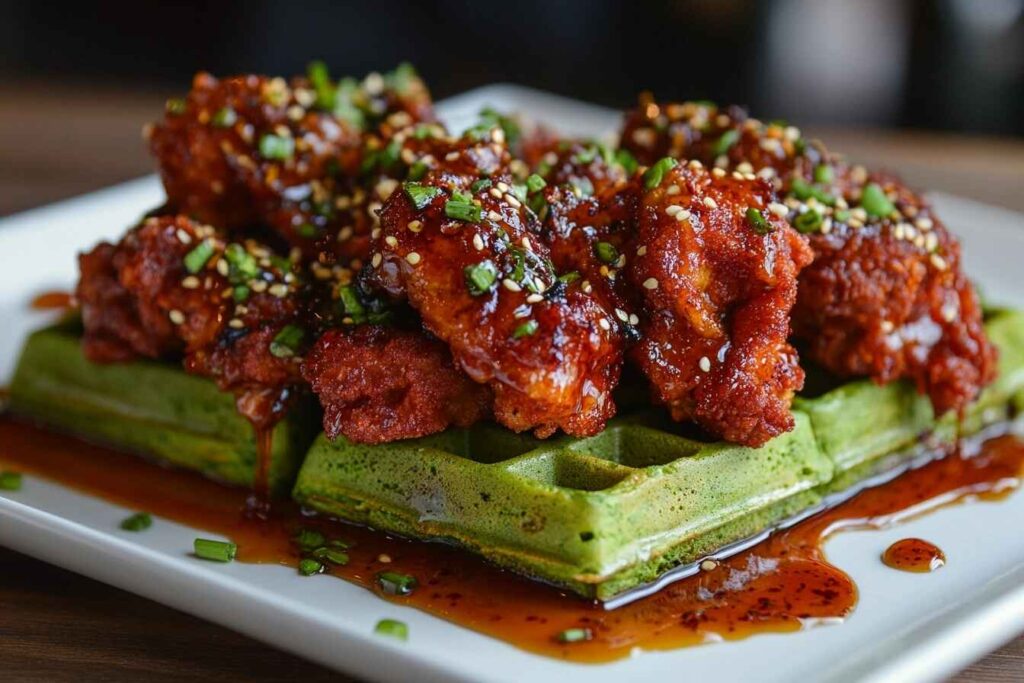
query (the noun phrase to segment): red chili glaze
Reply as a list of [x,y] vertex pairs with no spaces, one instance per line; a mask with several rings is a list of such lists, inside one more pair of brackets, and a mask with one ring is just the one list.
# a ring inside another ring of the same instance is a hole
[[[263,522],[244,515],[247,491],[215,484],[194,474],[166,468],[5,418],[0,419],[0,469],[12,469],[50,479],[121,505],[233,539],[238,545],[238,562],[296,565],[302,554],[292,539],[300,528],[320,530],[327,538],[350,542],[348,565],[329,567],[328,572],[379,593],[382,598],[405,604],[536,653],[581,662],[604,662],[629,656],[633,649],[661,650],[723,639],[741,639],[758,633],[800,630],[816,620],[846,617],[856,606],[857,588],[849,576],[828,562],[821,545],[828,536],[839,530],[882,527],[929,509],[964,500],[997,500],[1017,487],[1024,469],[1024,443],[1009,435],[988,441],[974,457],[950,456],[859,495],[838,508],[816,516],[692,578],[671,585],[652,596],[611,611],[555,589],[496,568],[467,553],[442,545],[403,540],[335,521],[302,516],[294,506],[277,505]],[[420,586],[408,597],[385,596],[376,585],[377,572],[392,571],[415,576]],[[558,634],[568,629],[583,629],[590,639],[571,643],[558,642]]]
[[887,566],[898,570],[916,573],[930,573],[947,564],[944,552],[933,544],[925,540],[917,538],[906,538],[898,541],[889,546],[882,555],[882,560]]

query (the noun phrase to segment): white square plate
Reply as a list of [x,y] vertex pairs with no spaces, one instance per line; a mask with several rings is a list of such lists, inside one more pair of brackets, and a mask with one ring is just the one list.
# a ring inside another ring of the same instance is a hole
[[[933,680],[950,673],[1024,630],[1024,494],[996,504],[976,503],[943,509],[893,530],[840,534],[826,546],[831,560],[851,574],[862,591],[855,613],[841,625],[822,625],[795,633],[757,636],[746,640],[664,652],[644,652],[611,664],[583,666],[534,655],[410,608],[382,601],[370,592],[344,581],[307,579],[286,567],[242,564],[216,565],[188,558],[197,530],[163,520],[144,535],[121,533],[116,524],[130,511],[33,477],[26,477],[22,491],[0,493],[0,544],[203,617],[294,653],[363,677],[382,680],[564,680],[583,677],[592,682],[678,678],[684,672],[689,680],[763,681]],[[75,254],[103,238],[115,238],[145,211],[163,202],[163,192],[155,177],[149,177],[0,221],[0,378],[8,380],[25,334],[50,319],[27,305],[33,294],[52,288],[71,288],[76,276]],[[992,301],[1024,307],[1024,219],[1022,215],[950,196],[933,196],[940,215],[963,240],[967,269]],[[462,130],[485,104],[506,111],[525,111],[567,133],[599,137],[617,129],[617,112],[518,87],[498,85],[472,91],[441,103],[437,109],[453,130]],[[890,571],[877,560],[889,543],[910,535],[935,541],[947,554],[948,565],[935,574],[919,575]],[[386,616],[407,622],[411,638],[403,644],[372,635],[375,623]]]

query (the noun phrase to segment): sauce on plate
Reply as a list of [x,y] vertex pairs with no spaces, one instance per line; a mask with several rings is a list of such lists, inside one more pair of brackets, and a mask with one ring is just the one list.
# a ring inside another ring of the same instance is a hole
[[940,548],[928,541],[917,538],[906,538],[898,541],[889,546],[882,555],[882,561],[890,568],[913,573],[926,573],[933,572],[946,564],[946,556]]
[[[347,565],[324,563],[328,573],[372,590],[383,598],[408,605],[539,654],[581,662],[603,662],[629,656],[634,649],[661,650],[713,641],[741,639],[757,633],[795,631],[816,623],[841,620],[855,608],[858,588],[846,573],[829,563],[823,551],[823,540],[842,530],[884,527],[935,508],[968,500],[998,500],[1019,486],[1024,464],[1024,443],[1011,435],[991,439],[968,457],[956,452],[857,496],[835,508],[812,517],[721,563],[708,562],[698,575],[671,584],[655,594],[613,610],[497,568],[464,551],[443,545],[404,540],[341,522],[302,514],[293,504],[275,504],[266,520],[243,514],[249,492],[217,484],[192,473],[171,469],[4,417],[0,419],[0,466],[48,479],[123,506],[231,538],[238,546],[237,561],[297,566],[303,555],[294,538],[299,531],[318,532],[344,549]],[[419,586],[408,596],[391,595],[380,588],[378,573],[394,572],[415,577]],[[180,549],[183,556],[191,555],[191,541]],[[326,576],[311,576],[302,580],[332,580]],[[117,533],[118,520],[111,520],[111,533]]]

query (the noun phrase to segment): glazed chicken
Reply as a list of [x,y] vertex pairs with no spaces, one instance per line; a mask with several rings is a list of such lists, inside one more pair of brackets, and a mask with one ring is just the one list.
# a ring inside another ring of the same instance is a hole
[[812,259],[807,243],[783,218],[768,211],[775,197],[767,183],[707,171],[698,161],[678,166],[668,158],[653,165],[645,178],[647,190],[640,204],[637,232],[624,269],[632,289],[642,293],[641,338],[629,354],[650,380],[655,400],[666,405],[675,421],[691,420],[728,441],[757,446],[795,426],[789,407],[795,392],[802,387],[804,374],[789,343],[790,313],[797,295],[797,275]]
[[543,438],[560,429],[572,435],[596,434],[615,411],[611,395],[619,374],[623,350],[613,321],[577,281],[562,282],[550,261],[548,249],[537,236],[540,227],[507,169],[509,158],[500,127],[483,136],[477,130],[457,140],[435,139],[434,165],[419,182],[408,182],[394,192],[381,211],[381,231],[372,260],[368,282],[407,302],[421,315],[425,328],[449,345],[457,365],[476,382],[488,384],[494,395],[493,415],[502,424],[516,431],[531,430]]
[[711,105],[694,103],[659,105],[648,99],[627,115],[621,143],[645,164],[664,155],[699,159],[740,177],[766,179],[783,195],[783,202],[772,206],[771,211],[790,220],[796,229],[809,236],[815,259],[801,274],[797,302],[793,312],[794,332],[810,358],[839,376],[868,376],[881,383],[908,377],[930,398],[936,412],[962,411],[994,377],[996,352],[983,333],[981,309],[973,288],[960,269],[960,246],[922,198],[893,177],[843,162],[818,142],[807,142],[796,128],[779,123],[766,124],[748,117],[741,108],[718,109]]
[[180,216],[147,219],[115,245],[104,243],[80,257],[81,277],[75,294],[82,307],[85,355],[94,362],[117,362],[137,357],[160,358],[183,356],[187,371],[215,379],[221,388],[237,394],[239,411],[257,425],[270,424],[279,416],[302,381],[298,363],[307,333],[303,323],[308,306],[306,288],[288,260],[274,255],[265,247],[253,241],[231,242],[212,228]]
[[163,121],[146,129],[150,148],[157,160],[171,211],[185,214],[232,232],[259,226],[268,227],[289,246],[299,248],[307,261],[316,261],[323,252],[347,261],[365,258],[373,217],[372,179],[386,160],[381,155],[394,132],[434,118],[428,91],[408,65],[386,76],[373,74],[359,84],[349,78],[335,84],[320,64],[312,66],[308,78],[283,79],[249,75],[220,80],[204,72],[197,75],[186,99],[170,101]]

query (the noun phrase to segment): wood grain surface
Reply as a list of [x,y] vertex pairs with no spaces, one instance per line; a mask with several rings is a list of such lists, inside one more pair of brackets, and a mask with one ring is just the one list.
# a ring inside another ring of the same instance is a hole
[[[349,678],[156,603],[0,547],[0,681],[168,681],[172,680],[345,681]],[[159,114],[166,93],[128,91],[106,88],[87,89],[5,83],[0,86],[0,217],[152,172],[152,165],[141,142],[141,125]],[[941,190],[1024,211],[1024,142],[922,133],[813,129],[808,130],[858,160],[900,172],[915,186]],[[1018,638],[952,678],[959,683],[1024,682],[1024,637]]]

